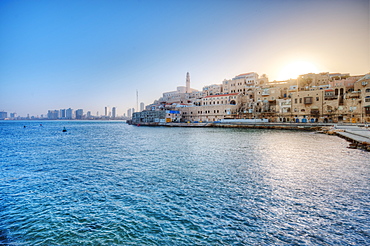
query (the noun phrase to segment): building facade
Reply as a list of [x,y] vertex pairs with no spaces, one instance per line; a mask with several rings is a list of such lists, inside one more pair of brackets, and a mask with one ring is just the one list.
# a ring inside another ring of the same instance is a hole
[[145,108],[149,111],[173,110],[181,112],[181,117],[175,120],[182,122],[216,122],[225,119],[267,119],[272,122],[349,122],[355,123],[362,122],[370,122],[370,74],[363,76],[351,76],[347,74],[312,73],[299,76],[298,78],[285,81],[277,81],[269,82],[265,75],[259,77],[257,73],[252,72],[238,75],[230,80],[225,80],[220,84],[215,84],[204,86],[202,92],[187,93],[190,79],[186,81],[186,86],[177,88],[177,91],[163,93],[163,97]]

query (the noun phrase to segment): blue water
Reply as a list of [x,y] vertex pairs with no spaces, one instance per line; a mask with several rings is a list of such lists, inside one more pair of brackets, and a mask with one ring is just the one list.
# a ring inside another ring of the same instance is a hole
[[[55,121],[1,121],[0,129],[0,245],[370,245],[370,153],[359,150],[347,149],[348,142],[338,137],[297,131],[196,128],[134,127],[121,122]],[[64,126],[67,130],[66,134],[62,132]]]

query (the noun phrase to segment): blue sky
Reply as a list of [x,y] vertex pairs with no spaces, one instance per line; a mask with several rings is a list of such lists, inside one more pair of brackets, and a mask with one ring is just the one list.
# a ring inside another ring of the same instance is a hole
[[273,0],[252,1],[242,0],[220,1],[214,0],[134,1],[55,0],[51,1],[35,0],[24,1],[20,0],[1,0],[0,5],[0,110],[15,112],[22,116],[46,114],[48,109],[81,108],[94,114],[98,111],[102,114],[105,106],[117,107],[119,114],[126,113],[128,108],[136,107],[136,90],[139,90],[139,101],[148,104],[159,98],[163,92],[175,90],[177,86],[185,84],[186,71],[190,73],[192,88],[201,90],[203,86],[218,83],[242,73],[251,72],[266,74],[270,80],[280,79],[279,72],[287,65],[300,60],[314,64],[320,72],[339,72],[355,74],[364,74],[370,71],[369,36],[369,0],[309,0],[305,1]]

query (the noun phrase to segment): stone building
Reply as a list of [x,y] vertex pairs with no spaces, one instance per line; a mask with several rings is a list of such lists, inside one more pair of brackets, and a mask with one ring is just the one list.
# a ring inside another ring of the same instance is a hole
[[202,92],[203,92],[203,96],[218,95],[223,93],[222,86],[222,84],[214,84],[212,85],[204,86]]
[[359,91],[360,93],[360,99],[361,117],[363,122],[365,122],[369,123],[370,121],[370,74],[366,74],[366,75],[359,79],[354,85],[354,91]]
[[254,72],[239,75],[229,80],[224,80],[222,84],[215,84],[204,86],[202,92],[190,89],[190,79],[187,74],[187,87],[177,87],[177,91],[164,93],[163,97],[150,106],[152,110],[173,110],[181,112],[181,118],[176,120],[184,122],[205,122],[219,121],[225,119],[267,119],[272,122],[370,122],[370,74],[363,76],[349,76],[349,74],[332,74],[326,73],[301,75],[296,79],[269,82],[265,74],[260,77]]
[[258,75],[257,73],[252,72],[250,73],[241,74],[237,76],[230,80],[224,80],[222,84],[222,87],[223,93],[227,94],[232,93],[240,93],[244,94],[247,90],[249,88],[253,88],[259,84]]

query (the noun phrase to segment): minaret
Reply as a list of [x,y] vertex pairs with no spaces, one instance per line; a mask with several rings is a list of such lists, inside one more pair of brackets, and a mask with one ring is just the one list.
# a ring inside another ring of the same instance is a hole
[[189,72],[187,72],[186,79],[186,93],[190,93],[190,77]]

